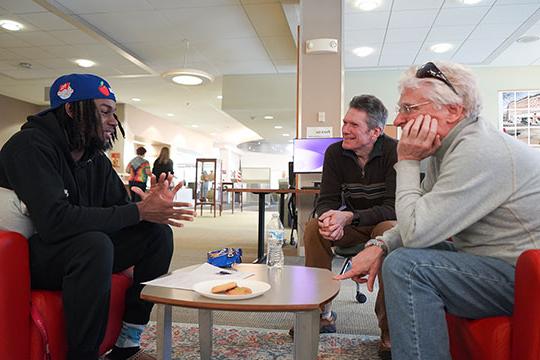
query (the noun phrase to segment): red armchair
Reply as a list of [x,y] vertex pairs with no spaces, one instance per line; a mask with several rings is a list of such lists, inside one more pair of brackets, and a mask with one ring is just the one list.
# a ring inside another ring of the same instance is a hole
[[447,315],[447,319],[450,338],[450,346],[453,360],[536,360],[540,359],[540,250],[530,250],[525,252],[519,257],[516,268],[515,283],[515,299],[513,315],[509,317],[504,316],[488,318],[477,320],[470,320]]
[[[65,324],[62,309],[62,299],[60,291],[30,290],[30,282],[28,248],[27,240],[19,234],[14,232],[0,231],[0,359],[43,360],[45,353],[43,337],[31,316],[31,309],[37,310],[44,326],[48,340],[51,360],[66,360],[67,346],[65,332]],[[113,274],[111,296],[108,325],[105,337],[100,347],[100,355],[112,348],[120,331],[124,309],[124,299],[126,290],[131,284],[131,278],[123,274]]]

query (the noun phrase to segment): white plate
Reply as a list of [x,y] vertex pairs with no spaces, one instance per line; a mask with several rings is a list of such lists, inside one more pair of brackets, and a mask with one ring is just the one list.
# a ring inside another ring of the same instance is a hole
[[[238,279],[240,280],[215,280],[205,281],[194,284],[193,289],[194,291],[203,296],[214,299],[223,300],[240,300],[253,298],[261,295],[271,289],[271,285],[265,282],[253,280]],[[211,292],[211,289],[215,286],[227,283],[232,281],[236,282],[239,287],[247,287],[253,290],[251,294],[242,295],[238,295],[216,294]]]

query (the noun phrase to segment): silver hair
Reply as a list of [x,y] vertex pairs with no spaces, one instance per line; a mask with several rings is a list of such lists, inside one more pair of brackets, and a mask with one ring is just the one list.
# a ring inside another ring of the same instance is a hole
[[464,115],[467,117],[477,117],[481,111],[482,105],[477,83],[476,79],[471,70],[458,63],[445,62],[441,61],[435,61],[433,62],[447,78],[457,92],[457,94],[453,92],[451,88],[442,81],[434,78],[416,78],[417,67],[413,66],[406,71],[399,80],[399,90],[401,94],[406,89],[415,89],[419,88],[423,85],[428,85],[432,90],[423,95],[429,100],[438,105],[446,105],[455,104],[462,105],[464,109]]
[[379,128],[382,130],[384,130],[388,115],[388,111],[380,99],[372,95],[361,95],[357,96],[354,96],[349,103],[349,107],[366,112],[367,116],[367,123],[368,129],[372,129]]

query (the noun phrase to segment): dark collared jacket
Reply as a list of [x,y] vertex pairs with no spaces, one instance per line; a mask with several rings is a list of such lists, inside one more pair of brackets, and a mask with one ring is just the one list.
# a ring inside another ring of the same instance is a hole
[[376,141],[364,169],[359,165],[356,154],[350,150],[343,150],[342,141],[329,146],[325,154],[320,194],[316,207],[316,213],[320,215],[329,210],[345,209],[354,212],[353,225],[362,226],[372,226],[384,220],[396,220],[395,207],[396,173],[393,167],[397,160],[397,141],[383,134]]

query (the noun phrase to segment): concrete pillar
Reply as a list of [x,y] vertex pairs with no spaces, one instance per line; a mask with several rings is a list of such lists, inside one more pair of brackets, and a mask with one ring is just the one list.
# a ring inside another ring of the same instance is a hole
[[[298,105],[297,138],[306,138],[307,127],[332,127],[332,136],[341,136],[341,121],[343,114],[343,61],[342,50],[343,32],[342,28],[343,6],[342,0],[300,0],[300,6],[301,22],[299,34],[298,95]],[[308,220],[313,208],[314,200],[312,195],[302,195],[297,199],[298,221],[299,253],[302,254],[303,246],[303,234],[304,224]],[[337,53],[310,54],[306,54],[306,41],[315,39],[337,39]],[[298,175],[297,187],[313,185],[313,181],[320,181],[320,175]],[[324,116],[324,121],[319,120]]]

